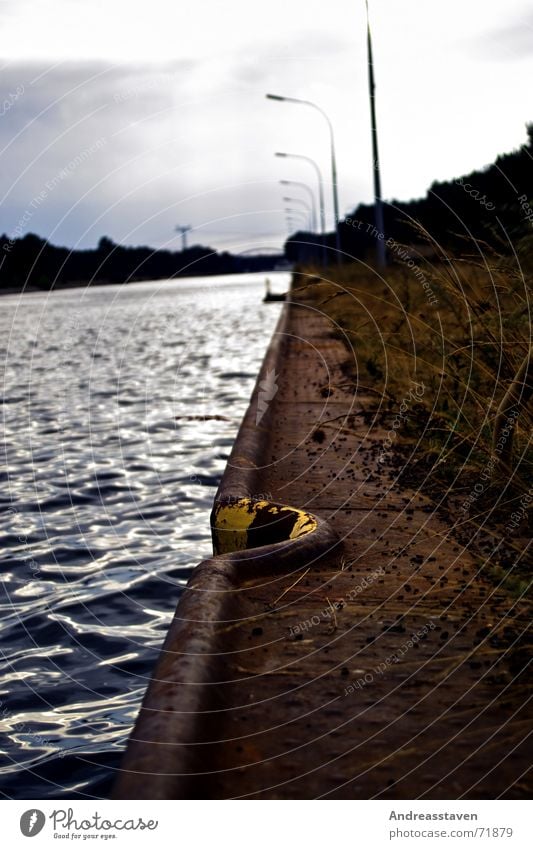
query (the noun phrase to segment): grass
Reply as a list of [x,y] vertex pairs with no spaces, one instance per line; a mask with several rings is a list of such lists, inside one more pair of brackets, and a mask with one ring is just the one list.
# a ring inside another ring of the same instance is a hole
[[[492,569],[514,570],[513,583],[520,586],[532,576],[525,563],[524,548],[528,533],[528,506],[533,506],[533,452],[531,442],[533,370],[531,366],[531,284],[533,277],[533,237],[522,241],[513,257],[502,257],[477,245],[477,254],[450,259],[439,251],[430,261],[399,245],[392,258],[393,262],[383,272],[363,262],[323,270],[303,269],[295,276],[294,291],[330,317],[347,345],[346,381],[357,390],[371,389],[379,411],[405,411],[392,450],[400,477],[432,494],[446,508],[463,536],[481,532],[493,540]],[[416,395],[408,392],[415,385],[424,387]]]

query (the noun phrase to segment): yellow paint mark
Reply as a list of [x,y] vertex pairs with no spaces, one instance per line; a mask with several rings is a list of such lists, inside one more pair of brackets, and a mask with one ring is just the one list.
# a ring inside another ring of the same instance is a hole
[[213,533],[215,553],[229,553],[246,549],[253,546],[253,541],[249,540],[248,531],[260,512],[264,511],[272,515],[274,522],[274,517],[284,513],[294,514],[295,521],[288,538],[295,539],[314,530],[317,526],[316,520],[310,514],[292,507],[276,505],[265,500],[255,501],[250,498],[241,498],[229,504],[220,505],[216,510]]

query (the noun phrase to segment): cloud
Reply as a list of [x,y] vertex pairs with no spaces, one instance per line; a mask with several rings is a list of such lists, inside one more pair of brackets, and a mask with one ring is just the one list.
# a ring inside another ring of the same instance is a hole
[[[85,62],[52,68],[36,64],[16,64],[4,70],[0,102],[4,102],[12,92],[22,92],[0,121],[0,154],[3,164],[0,186],[2,201],[1,229],[10,232],[28,207],[32,208],[31,228],[42,233],[55,233],[55,239],[69,240],[85,219],[80,233],[110,226],[109,232],[118,239],[138,223],[141,215],[149,218],[168,201],[169,188],[162,185],[189,155],[189,144],[182,128],[187,122],[186,87],[196,65],[191,60],[157,65],[119,66],[98,62]],[[57,175],[81,155],[83,162],[64,179],[58,182]],[[123,217],[111,222],[112,214],[105,211],[117,203]],[[188,194],[194,188],[186,176],[181,176],[182,187]],[[46,196],[36,209],[32,203],[45,192]],[[86,236],[81,243],[96,241],[96,236]],[[54,191],[45,191],[48,183],[54,183]],[[95,147],[89,158],[84,152]]]
[[512,25],[491,30],[479,39],[473,39],[468,42],[469,46],[474,48],[478,55],[495,61],[506,62],[518,61],[533,55],[533,12],[528,8]]
[[[323,118],[310,108],[265,101],[266,91],[312,100],[327,111],[335,130],[341,211],[372,199],[372,171],[368,105],[364,3],[341,0],[334,7],[319,0],[271,0],[259,10],[247,0],[211,0],[178,6],[168,0],[153,0],[149,5],[131,0],[19,0],[7,7],[0,3],[4,56],[10,59],[0,79],[0,229],[10,232],[48,181],[57,181],[29,220],[32,230],[64,244],[94,245],[104,233],[121,242],[161,245],[173,238],[176,223],[193,224],[198,239],[214,247],[231,247],[235,241],[273,238],[279,246],[286,234],[280,179],[304,181],[316,192],[316,176],[306,162],[273,158],[275,149],[304,154],[316,160],[324,173],[328,226],[332,224],[329,134]],[[431,181],[463,174],[521,143],[529,113],[529,68],[523,33],[530,33],[531,15],[519,17],[523,0],[508,0],[506,7],[483,0],[453,0],[423,4],[416,0],[371,0],[384,196],[405,198],[422,195]],[[57,174],[79,156],[82,160],[66,179],[58,181]],[[520,73],[502,57],[521,56]],[[89,157],[82,153],[104,139]]]
[[[194,224],[193,237],[205,244],[228,248],[257,241],[280,245],[287,232],[278,179],[285,175],[273,155],[280,127],[275,110],[265,108],[262,85],[242,86],[234,71],[240,65],[215,57],[204,60],[120,65],[96,61],[50,65],[43,63],[13,63],[4,72],[0,97],[18,88],[24,90],[0,124],[0,196],[3,200],[0,230],[10,234],[29,208],[28,230],[47,236],[56,243],[92,246],[105,234],[128,244],[149,243],[157,247],[175,239],[174,226],[181,221]],[[318,129],[315,156],[327,152],[327,137],[321,118],[310,113],[293,122],[294,131],[299,132],[302,126]],[[265,57],[274,48],[264,43]],[[76,168],[68,169],[69,163],[80,160]],[[67,178],[57,178],[67,168]],[[311,56],[313,45],[305,46]]]
[[328,33],[312,33],[298,36],[290,40],[268,39],[256,45],[252,55],[238,57],[233,54],[227,57],[231,78],[238,83],[249,85],[263,84],[263,88],[272,80],[279,79],[281,69],[284,78],[290,80],[292,86],[299,85],[304,89],[310,82],[310,65],[314,70],[319,63],[330,73],[332,69],[345,59],[347,55],[353,55],[353,45],[344,34],[335,35]]

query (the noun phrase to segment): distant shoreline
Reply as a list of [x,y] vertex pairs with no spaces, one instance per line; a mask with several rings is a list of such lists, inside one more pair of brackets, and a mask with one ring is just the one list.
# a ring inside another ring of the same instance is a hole
[[6,235],[0,237],[3,253],[0,264],[0,292],[11,294],[98,285],[126,285],[130,283],[186,277],[265,272],[273,272],[288,264],[285,254],[277,249],[273,252],[236,255],[225,252],[219,253],[212,248],[196,245],[176,251],[146,247],[124,247],[103,236],[95,249],[72,249],[56,246],[33,233],[28,233],[21,238],[10,238]]
[[170,278],[154,278],[150,277],[131,280],[122,283],[106,280],[99,280],[88,283],[87,281],[59,283],[50,288],[40,288],[34,285],[30,285],[23,288],[0,288],[0,296],[46,294],[61,291],[67,291],[82,288],[90,289],[94,287],[128,286],[135,283],[181,282],[185,283],[192,280],[198,280],[204,277],[228,277],[260,275],[271,276],[290,273],[290,269],[277,269],[268,271],[253,271],[231,272],[219,274],[212,274],[181,276]]

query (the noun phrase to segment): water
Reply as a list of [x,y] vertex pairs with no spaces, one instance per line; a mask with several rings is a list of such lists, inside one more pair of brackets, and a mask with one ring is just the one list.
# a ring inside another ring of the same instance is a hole
[[[99,287],[1,298],[0,303],[1,361],[6,366],[2,390],[4,434],[0,497],[0,578],[0,670],[1,792],[8,798],[101,798],[107,794],[181,591],[195,563],[211,553],[209,519],[212,500],[280,310],[279,304],[262,305],[264,274]],[[286,289],[289,275],[275,275],[275,289]]]

